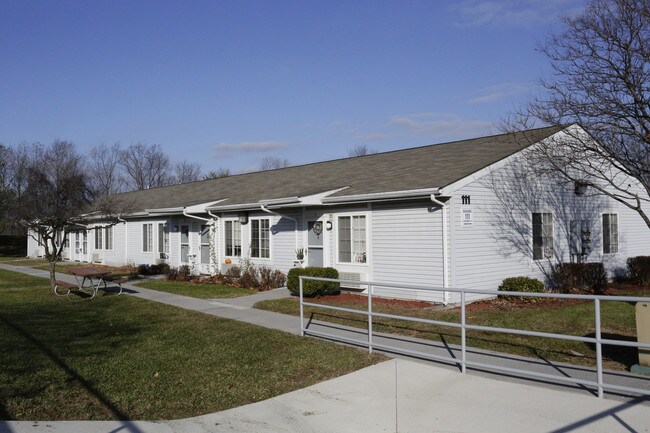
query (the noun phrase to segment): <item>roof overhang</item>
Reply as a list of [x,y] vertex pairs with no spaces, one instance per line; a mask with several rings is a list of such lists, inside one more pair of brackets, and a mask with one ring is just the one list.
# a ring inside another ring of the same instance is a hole
[[424,189],[406,190],[375,193],[328,197],[324,197],[322,200],[323,204],[336,204],[356,202],[384,201],[391,200],[429,198],[433,194],[439,194],[439,188],[426,188]]

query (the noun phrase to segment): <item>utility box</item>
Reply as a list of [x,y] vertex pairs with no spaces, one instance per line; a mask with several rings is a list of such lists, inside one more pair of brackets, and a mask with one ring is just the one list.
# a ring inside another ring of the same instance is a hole
[[[637,336],[637,341],[640,343],[650,343],[650,303],[646,302],[637,302],[635,310],[636,314]],[[639,364],[632,367],[631,372],[650,375],[650,348],[639,348]]]

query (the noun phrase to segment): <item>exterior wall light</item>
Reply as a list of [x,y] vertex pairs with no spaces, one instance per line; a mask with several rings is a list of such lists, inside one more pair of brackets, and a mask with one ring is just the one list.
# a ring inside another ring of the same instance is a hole
[[241,225],[245,225],[247,224],[249,219],[248,217],[248,213],[241,213],[239,214],[238,215],[238,219]]
[[331,231],[333,227],[333,223],[331,221],[327,221],[325,225],[327,231]]

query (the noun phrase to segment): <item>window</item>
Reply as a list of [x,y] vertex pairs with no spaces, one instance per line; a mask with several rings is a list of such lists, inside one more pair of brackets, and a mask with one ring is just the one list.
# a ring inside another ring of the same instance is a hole
[[210,264],[210,226],[206,225],[202,225],[201,228],[200,241],[201,239],[201,264]]
[[181,262],[186,263],[188,262],[189,250],[189,225],[181,225],[181,238],[180,242],[181,254]]
[[270,258],[270,219],[251,219],[251,257],[258,258]]
[[105,241],[105,249],[108,250],[112,250],[113,248],[113,227],[111,226],[112,227],[107,227],[106,226],[104,235]]
[[162,254],[169,254],[169,233],[167,224],[163,223],[158,223],[158,252]]
[[103,243],[102,230],[101,228],[97,228],[96,230],[95,228],[95,249],[100,251],[103,247]]
[[344,263],[367,263],[366,240],[366,216],[344,216],[338,217],[338,254],[339,262]]
[[144,223],[143,226],[143,252],[153,252],[153,223]]
[[618,253],[618,223],[617,214],[602,214],[603,230],[603,254],[611,254]]
[[232,220],[230,221],[225,221],[225,231],[224,235],[225,243],[225,256],[234,257],[241,257],[241,225],[239,221]]
[[539,260],[545,258],[551,258],[553,253],[553,228],[552,213],[532,213],[533,231],[533,260]]

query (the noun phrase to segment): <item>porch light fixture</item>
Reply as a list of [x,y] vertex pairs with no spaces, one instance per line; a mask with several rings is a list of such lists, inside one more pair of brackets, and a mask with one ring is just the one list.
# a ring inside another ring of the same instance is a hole
[[246,225],[248,222],[248,213],[239,213],[238,215],[238,219],[241,225]]
[[179,229],[178,225],[174,225],[172,230],[174,231],[172,232],[178,232]]
[[333,223],[330,221],[326,221],[326,222],[325,226],[327,231],[331,231],[333,227]]

